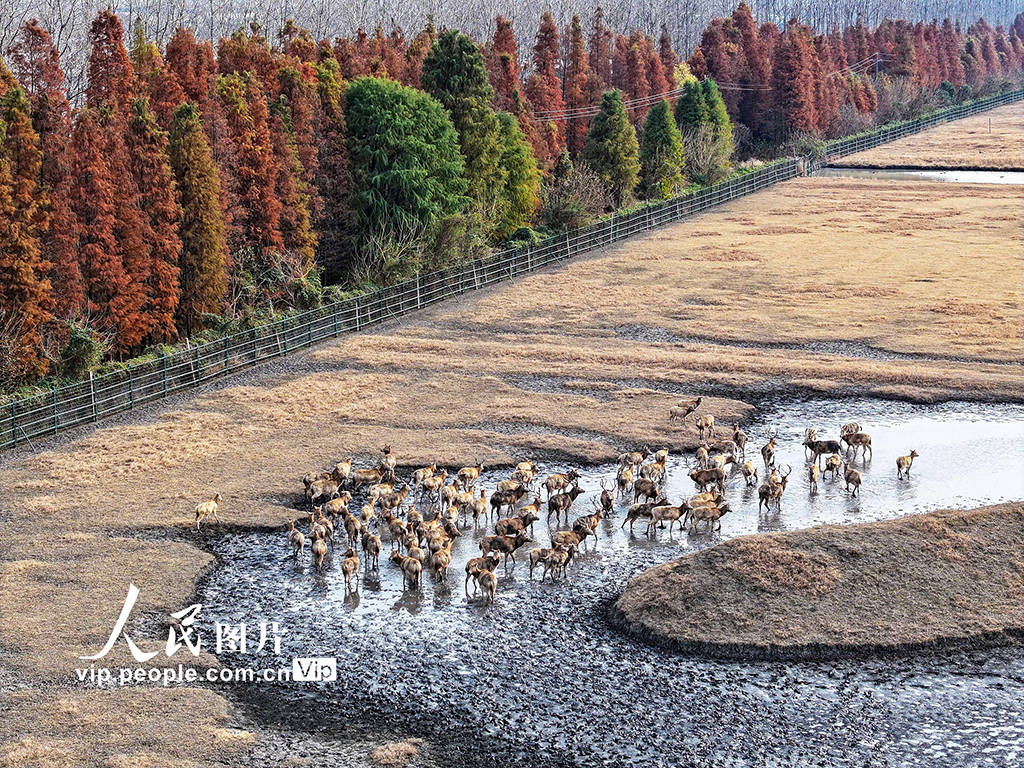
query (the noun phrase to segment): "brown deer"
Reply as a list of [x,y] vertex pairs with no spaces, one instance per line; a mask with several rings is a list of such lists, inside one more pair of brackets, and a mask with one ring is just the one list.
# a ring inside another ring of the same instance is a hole
[[519,533],[513,536],[487,536],[482,539],[480,543],[480,548],[483,555],[488,555],[494,552],[502,554],[504,558],[503,564],[507,569],[510,558],[514,566],[516,561],[515,552],[524,544],[532,540],[526,533]]
[[898,457],[896,461],[898,479],[904,479],[909,478],[914,458],[919,456],[915,449],[910,451],[909,455]]
[[457,478],[466,488],[472,488],[477,479],[479,478],[484,468],[483,462],[473,466],[464,467],[458,470],[457,474]]
[[556,494],[548,498],[548,521],[553,513],[556,518],[556,526],[563,512],[565,515],[568,524],[568,511],[576,499],[581,495],[585,493],[578,485],[573,485],[568,491]]
[[555,474],[550,475],[543,483],[548,499],[557,491],[562,491],[579,480],[579,473],[575,470],[571,470],[567,473]]
[[294,521],[289,521],[289,533],[288,537],[289,545],[294,551],[294,557],[298,559],[305,546],[306,539],[303,533],[295,527]]
[[851,495],[859,496],[862,479],[861,473],[849,466],[845,461],[843,464],[843,473],[847,491],[852,491]]
[[716,436],[715,417],[709,413],[697,418],[696,423],[699,433],[699,439],[703,441],[708,434],[712,438]]
[[[358,556],[354,549],[350,548],[346,551],[342,566],[342,571],[344,578],[346,591],[358,591],[358,575],[360,567],[360,561]],[[352,587],[353,581],[355,586]]]
[[323,538],[314,538],[311,548],[315,566],[317,570],[322,570],[323,566],[328,550],[326,542]]
[[852,448],[852,458],[856,459],[858,449],[861,451],[863,460],[867,462],[869,452],[873,459],[873,451],[871,437],[868,433],[863,432],[845,433],[840,439],[847,444],[848,450]]
[[410,556],[404,556],[397,550],[392,550],[389,560],[399,566],[403,576],[403,591],[406,589],[419,588],[422,565],[420,561]]
[[218,492],[212,498],[196,505],[195,510],[195,520],[197,533],[200,529],[201,520],[211,515],[215,521],[219,522],[217,515],[220,501],[222,497]]
[[499,558],[494,556],[483,556],[472,558],[466,563],[465,570],[465,592],[469,594],[468,585],[471,579],[474,581],[474,591],[476,591],[478,586],[477,576],[483,571],[493,571],[499,563]]

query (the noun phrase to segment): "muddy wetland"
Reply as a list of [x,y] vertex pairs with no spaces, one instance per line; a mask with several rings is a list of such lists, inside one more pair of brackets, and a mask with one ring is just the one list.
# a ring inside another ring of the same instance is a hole
[[[320,573],[312,567],[308,551],[298,562],[290,557],[285,532],[221,536],[213,547],[219,563],[200,587],[206,621],[240,622],[274,618],[286,626],[285,656],[336,656],[339,676],[337,683],[251,686],[241,693],[243,704],[269,723],[346,738],[383,731],[428,738],[447,765],[712,766],[1012,765],[1024,756],[1024,650],[1014,647],[983,651],[941,651],[818,663],[719,661],[662,650],[623,634],[610,625],[606,610],[633,574],[683,554],[747,533],[800,529],[822,523],[860,523],[942,508],[966,508],[1024,497],[1024,407],[952,403],[929,407],[877,400],[761,402],[756,420],[746,425],[751,460],[770,434],[777,434],[780,463],[794,468],[780,511],[759,514],[756,488],[747,489],[738,471],[731,473],[725,493],[733,510],[722,518],[720,531],[645,535],[646,522],[620,527],[631,499],[617,501],[614,514],[602,521],[563,579],[542,582],[539,568],[531,578],[526,556],[533,546],[548,546],[549,529],[543,515],[514,567],[500,568],[494,606],[463,590],[464,566],[490,528],[469,526],[454,546],[451,572],[442,584],[425,572],[420,590],[404,590],[399,570],[382,557],[379,572],[361,571],[358,591],[346,592],[337,549]],[[835,438],[841,423],[855,418],[873,437],[874,457],[854,464],[864,475],[861,497],[850,497],[841,480],[822,480],[817,494],[809,492],[802,438],[806,425]],[[670,452],[666,496],[675,503],[693,494],[692,454]],[[577,467],[585,493],[573,507],[572,516],[590,512],[602,484],[614,481],[616,465]],[[919,453],[909,480],[896,480],[895,460],[912,449]],[[488,493],[510,470],[486,468],[480,481]],[[540,466],[541,477],[575,466],[550,460]],[[300,492],[281,515],[300,516]]]

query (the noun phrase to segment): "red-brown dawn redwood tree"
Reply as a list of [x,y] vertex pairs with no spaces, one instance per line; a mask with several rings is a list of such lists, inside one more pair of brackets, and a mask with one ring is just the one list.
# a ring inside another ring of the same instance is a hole
[[[590,72],[581,22],[578,16],[573,16],[569,33],[569,50],[567,59],[564,86],[564,98],[565,108],[570,111],[582,109],[588,105]],[[589,128],[589,120],[581,116],[567,121],[566,132],[566,146],[571,156],[576,157],[584,146]]]
[[39,185],[41,158],[38,135],[32,125],[29,102],[23,90],[17,85],[10,86],[10,74],[0,60],[0,80],[6,80],[9,87],[0,97],[0,326],[8,326],[7,332],[15,335],[7,358],[0,362],[0,378],[11,384],[29,380],[46,373],[47,359],[42,353],[42,329],[52,319],[53,300],[51,286],[47,278],[49,267],[42,254],[41,237],[47,226],[46,197]]
[[11,61],[18,79],[25,87],[31,103],[33,125],[38,135],[41,158],[40,183],[49,200],[50,224],[41,235],[42,258],[50,267],[49,276],[55,302],[54,315],[63,321],[79,315],[85,310],[85,290],[78,258],[76,220],[71,208],[70,147],[72,125],[70,104],[66,94],[64,74],[60,66],[58,53],[49,34],[35,19],[23,25],[21,36],[11,52]]
[[542,16],[533,51],[534,72],[530,77],[526,86],[526,95],[532,105],[542,105],[537,110],[554,114],[551,119],[545,119],[539,127],[539,131],[544,138],[546,151],[538,155],[538,159],[549,166],[565,147],[565,121],[559,117],[564,111],[565,107],[562,95],[562,83],[559,75],[558,68],[561,57],[558,31],[551,13],[546,11]]

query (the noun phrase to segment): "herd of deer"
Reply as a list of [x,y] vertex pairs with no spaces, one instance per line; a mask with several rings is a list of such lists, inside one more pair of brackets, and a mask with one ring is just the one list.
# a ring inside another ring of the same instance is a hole
[[[776,464],[777,434],[773,431],[760,451],[767,478],[758,486],[760,468],[746,458],[747,434],[735,423],[728,438],[719,439],[714,417],[707,413],[695,418],[700,440],[689,475],[698,493],[674,505],[662,494],[667,478],[667,448],[651,453],[647,448],[619,455],[614,486],[602,480],[600,496],[593,499],[589,512],[569,521],[573,506],[583,491],[578,470],[548,475],[541,483],[537,464],[524,460],[489,494],[479,486],[484,464],[463,467],[453,474],[433,463],[415,470],[407,483],[398,481],[397,460],[389,444],[382,447],[376,467],[354,470],[352,457],[325,471],[307,474],[302,480],[308,513],[306,531],[301,531],[294,520],[288,523],[287,540],[295,559],[302,556],[308,541],[314,566],[322,571],[337,538],[344,536],[342,570],[346,591],[357,590],[360,567],[378,572],[385,536],[393,547],[387,559],[401,571],[404,589],[418,589],[424,568],[439,581],[446,581],[452,561],[452,548],[471,519],[475,528],[494,519],[493,533],[479,540],[481,555],[466,562],[464,587],[468,595],[470,582],[488,604],[495,599],[498,565],[515,567],[517,551],[532,540],[534,525],[545,514],[549,528],[554,517],[549,547],[532,548],[528,555],[530,578],[539,567],[542,581],[565,577],[569,565],[590,536],[596,538],[600,521],[614,514],[617,497],[632,502],[619,528],[644,520],[649,537],[667,525],[670,537],[674,527],[695,533],[702,524],[710,531],[721,529],[721,518],[731,510],[724,496],[730,469],[738,466],[748,488],[758,487],[758,511],[780,508],[793,467]],[[858,496],[863,476],[850,465],[859,452],[865,462],[872,452],[871,438],[856,422],[842,425],[839,441],[820,439],[815,429],[805,430],[804,441],[809,491],[816,494],[820,479],[844,477],[847,492]],[[216,517],[220,494],[195,506],[196,530],[205,517]],[[681,402],[670,410],[670,419],[685,419],[701,407],[701,398]],[[897,476],[908,479],[917,451],[897,459]],[[363,504],[353,504],[355,494],[363,492]],[[566,528],[558,529],[564,517]]]

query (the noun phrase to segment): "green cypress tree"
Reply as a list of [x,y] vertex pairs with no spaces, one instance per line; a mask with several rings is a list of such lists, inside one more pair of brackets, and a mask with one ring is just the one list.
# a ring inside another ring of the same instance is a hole
[[187,336],[201,327],[203,313],[220,313],[228,289],[229,261],[220,203],[221,193],[219,173],[212,156],[197,106],[187,102],[175,110],[171,125],[168,150],[171,164],[175,174],[181,203],[179,276],[180,288],[176,322]]
[[541,178],[532,149],[521,130],[516,117],[506,112],[500,112],[497,117],[500,125],[502,150],[500,163],[505,175],[505,181],[501,196],[502,204],[494,225],[494,235],[499,241],[507,239],[519,228],[529,223],[539,204],[539,193]]
[[490,105],[494,95],[480,50],[472,40],[457,30],[448,30],[435,42],[424,62],[421,78],[421,87],[441,103],[449,113],[459,136],[459,143],[464,160],[469,195],[477,203],[484,218],[493,224],[502,203],[500,199],[504,186],[503,171],[499,161],[502,153],[501,131],[496,114]]
[[636,134],[625,109],[620,90],[604,92],[599,113],[594,117],[582,155],[583,161],[607,184],[615,206],[620,207],[631,198],[639,176],[639,150]]
[[[346,93],[345,104],[351,177],[351,203],[355,222],[357,247],[364,248],[376,237],[410,237],[422,241],[434,234],[440,219],[462,212],[469,201],[466,196],[467,185],[457,134],[450,117],[439,102],[424,92],[387,79],[360,77],[351,83]],[[417,264],[367,265],[378,276],[397,276],[415,269]]]
[[710,78],[705,78],[702,84],[702,90],[708,110],[708,121],[714,126],[716,139],[719,143],[720,151],[727,161],[733,153],[734,147],[731,121],[727,111],[726,106],[716,83]]
[[678,100],[675,107],[675,118],[678,128],[682,131],[697,129],[701,124],[707,122],[709,118],[709,114],[702,87],[698,81],[692,79],[685,82],[684,91]]
[[640,143],[640,179],[642,195],[647,199],[667,199],[678,192],[685,184],[683,175],[684,155],[682,137],[671,114],[669,102],[663,99],[648,112]]

